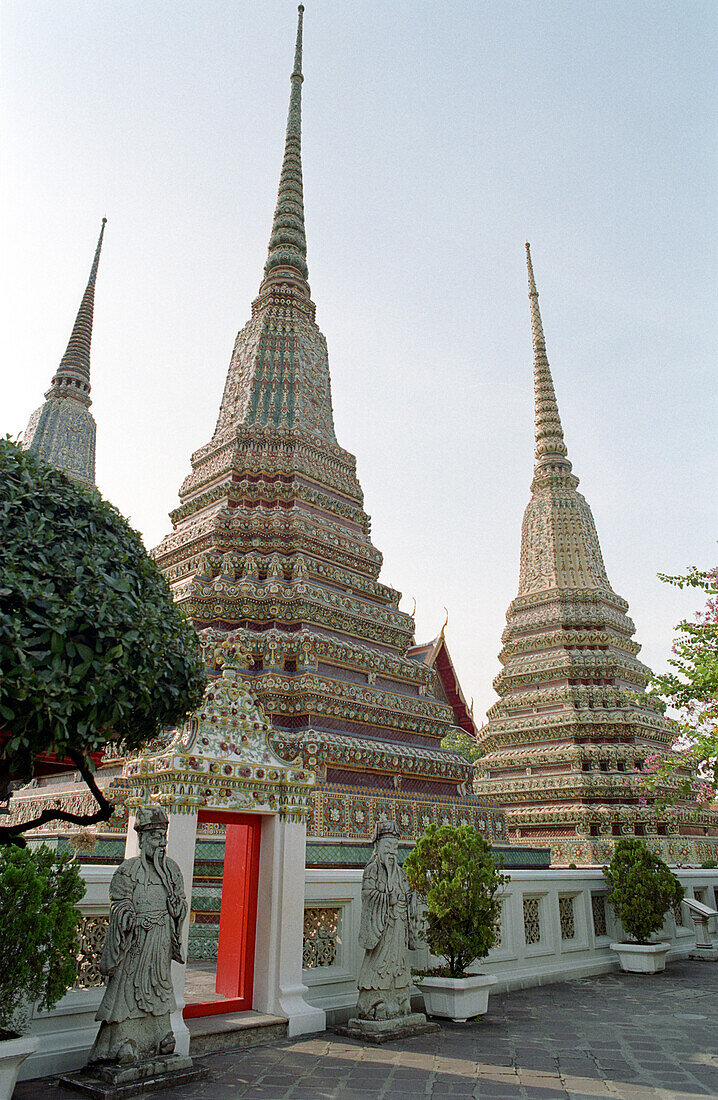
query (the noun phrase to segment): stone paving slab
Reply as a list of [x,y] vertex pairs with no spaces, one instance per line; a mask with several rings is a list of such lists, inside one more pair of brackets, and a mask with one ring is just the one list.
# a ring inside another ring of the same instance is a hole
[[[718,1098],[718,962],[686,961],[670,963],[663,975],[613,974],[491,996],[487,1017],[466,1025],[443,1024],[439,1034],[397,1041],[379,1049],[328,1033],[295,1039],[243,1051],[212,1055],[202,1060],[211,1073],[206,1080],[180,1088],[152,1093],[153,1100],[450,1100],[455,1097],[476,1100],[597,1100],[606,1096],[623,1100],[695,1100],[699,1097]],[[19,1084],[14,1100],[77,1100],[77,1095],[47,1079]]]

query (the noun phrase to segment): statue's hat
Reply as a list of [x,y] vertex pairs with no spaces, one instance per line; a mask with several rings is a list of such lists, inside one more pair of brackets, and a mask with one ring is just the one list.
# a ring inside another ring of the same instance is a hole
[[146,829],[160,826],[166,828],[168,824],[168,816],[164,809],[158,806],[140,806],[137,811],[134,828],[138,833]]
[[392,836],[399,840],[399,830],[394,822],[385,818],[381,818],[376,825],[373,843],[376,843],[382,836]]

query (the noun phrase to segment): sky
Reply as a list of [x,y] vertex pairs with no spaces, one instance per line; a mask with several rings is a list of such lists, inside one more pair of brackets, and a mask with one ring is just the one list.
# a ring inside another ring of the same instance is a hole
[[[517,591],[521,524],[533,468],[532,355],[523,242],[530,240],[550,361],[570,457],[594,516],[612,588],[628,601],[646,663],[665,670],[676,622],[701,606],[700,594],[671,589],[656,576],[717,563],[716,422],[716,50],[718,8],[711,2],[544,0],[400,0],[356,3],[304,0],[303,162],[310,279],[319,325],[328,340],[336,432],[341,445],[356,455],[375,545],[385,555],[381,579],[403,592],[402,609],[416,608],[417,641],[436,636],[448,610],[447,643],[478,723],[491,703],[506,609]],[[153,546],[163,538],[193,451],[212,437],[235,334],[246,322],[261,279],[281,165],[297,7],[285,0],[6,0],[2,6],[2,173],[0,325],[5,346],[0,431],[17,436],[38,404],[63,353],[87,278],[102,216],[108,219],[97,285],[92,360],[92,411],[97,422],[97,484]]]

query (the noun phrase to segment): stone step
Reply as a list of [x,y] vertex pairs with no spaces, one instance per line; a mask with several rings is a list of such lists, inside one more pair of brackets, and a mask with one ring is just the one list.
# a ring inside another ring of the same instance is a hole
[[262,1014],[251,1010],[232,1013],[211,1015],[191,1018],[186,1021],[190,1034],[190,1055],[194,1057],[215,1052],[250,1047],[281,1040],[287,1037],[287,1020],[282,1017]]

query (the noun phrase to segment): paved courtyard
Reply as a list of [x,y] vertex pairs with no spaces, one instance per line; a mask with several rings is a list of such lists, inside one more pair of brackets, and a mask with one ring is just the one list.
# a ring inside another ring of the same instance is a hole
[[[441,1034],[392,1043],[382,1048],[370,1047],[328,1033],[253,1049],[205,1057],[211,1076],[195,1085],[152,1093],[155,1100],[376,1100],[442,1100],[454,1097],[532,1099],[617,1097],[633,1100],[689,1100],[696,1097],[718,1097],[718,962],[672,962],[664,975],[653,977],[616,974],[496,995],[491,999],[489,1015],[474,1024],[442,1026]],[[46,1080],[19,1085],[14,1100],[72,1100],[78,1096]]]

